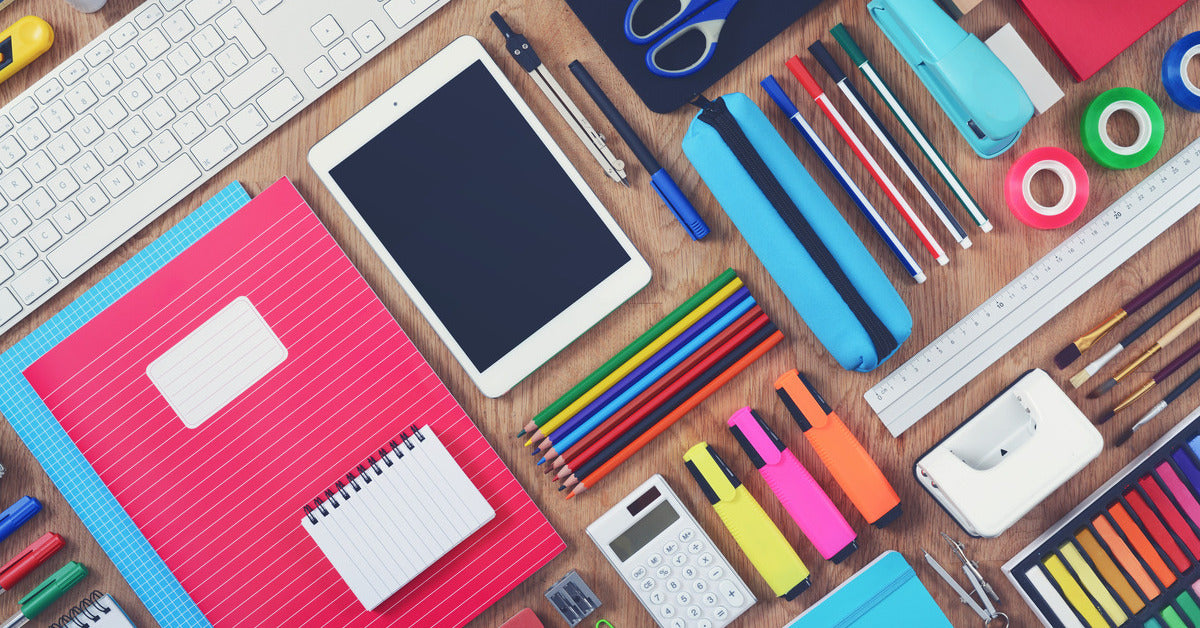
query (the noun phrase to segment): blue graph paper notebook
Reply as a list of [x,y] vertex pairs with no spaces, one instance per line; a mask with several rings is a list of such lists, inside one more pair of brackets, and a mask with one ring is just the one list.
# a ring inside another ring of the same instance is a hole
[[22,370],[144,280],[251,200],[248,193],[235,181],[22,340],[0,356],[0,411],[39,461],[43,468],[158,622],[165,628],[208,627],[208,622],[22,375]]

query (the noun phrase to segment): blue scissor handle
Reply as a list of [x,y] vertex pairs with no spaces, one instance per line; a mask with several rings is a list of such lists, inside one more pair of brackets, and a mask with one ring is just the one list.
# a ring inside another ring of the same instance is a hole
[[[692,74],[708,63],[715,52],[721,30],[728,16],[739,0],[717,0],[656,43],[646,53],[646,64],[652,73],[664,77],[680,77]],[[705,37],[705,51],[696,61],[687,67],[675,70],[664,69],[657,63],[656,56],[664,49],[689,32],[696,30]]]
[[630,42],[637,44],[646,44],[680,23],[698,11],[706,4],[709,0],[679,0],[680,7],[678,12],[646,34],[635,33],[633,29],[633,19],[635,13],[645,0],[632,0],[629,5],[624,20],[624,27],[625,35]]

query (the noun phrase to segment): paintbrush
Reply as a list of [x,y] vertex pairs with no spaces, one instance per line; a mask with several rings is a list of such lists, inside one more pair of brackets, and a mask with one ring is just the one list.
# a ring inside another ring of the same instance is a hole
[[1143,385],[1099,418],[1095,423],[1102,424],[1114,417],[1116,413],[1126,408],[1180,368],[1186,363],[1200,353],[1200,341],[1198,341],[1157,372]]
[[1096,399],[1113,388],[1123,379],[1144,363],[1151,357],[1155,355],[1185,332],[1200,319],[1200,308],[1196,308],[1183,319],[1170,328],[1158,341],[1111,378],[1104,382],[1088,395],[1088,399]]
[[1114,443],[1118,447],[1129,440],[1136,431],[1152,420],[1200,379],[1200,369],[1198,369],[1174,388],[1157,404],[1145,414],[1132,426],[1118,437]]

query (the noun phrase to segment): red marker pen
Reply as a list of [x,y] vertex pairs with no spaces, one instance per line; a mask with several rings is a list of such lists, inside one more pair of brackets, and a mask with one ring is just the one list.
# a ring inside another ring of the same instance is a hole
[[65,545],[64,539],[56,533],[48,532],[25,549],[6,564],[0,567],[0,593],[9,590],[27,575],[52,556]]

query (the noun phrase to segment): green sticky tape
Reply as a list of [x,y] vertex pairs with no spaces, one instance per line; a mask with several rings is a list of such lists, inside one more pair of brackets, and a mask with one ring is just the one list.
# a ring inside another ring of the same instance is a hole
[[[1143,165],[1152,159],[1161,148],[1165,130],[1165,124],[1161,110],[1149,95],[1142,91],[1131,87],[1120,87],[1106,91],[1095,98],[1087,108],[1082,118],[1081,129],[1082,143],[1087,153],[1101,166],[1111,169],[1129,169]],[[1138,137],[1131,146],[1123,147],[1116,144],[1107,133],[1107,125],[1109,118],[1118,111],[1127,111],[1137,120],[1139,130]]]

